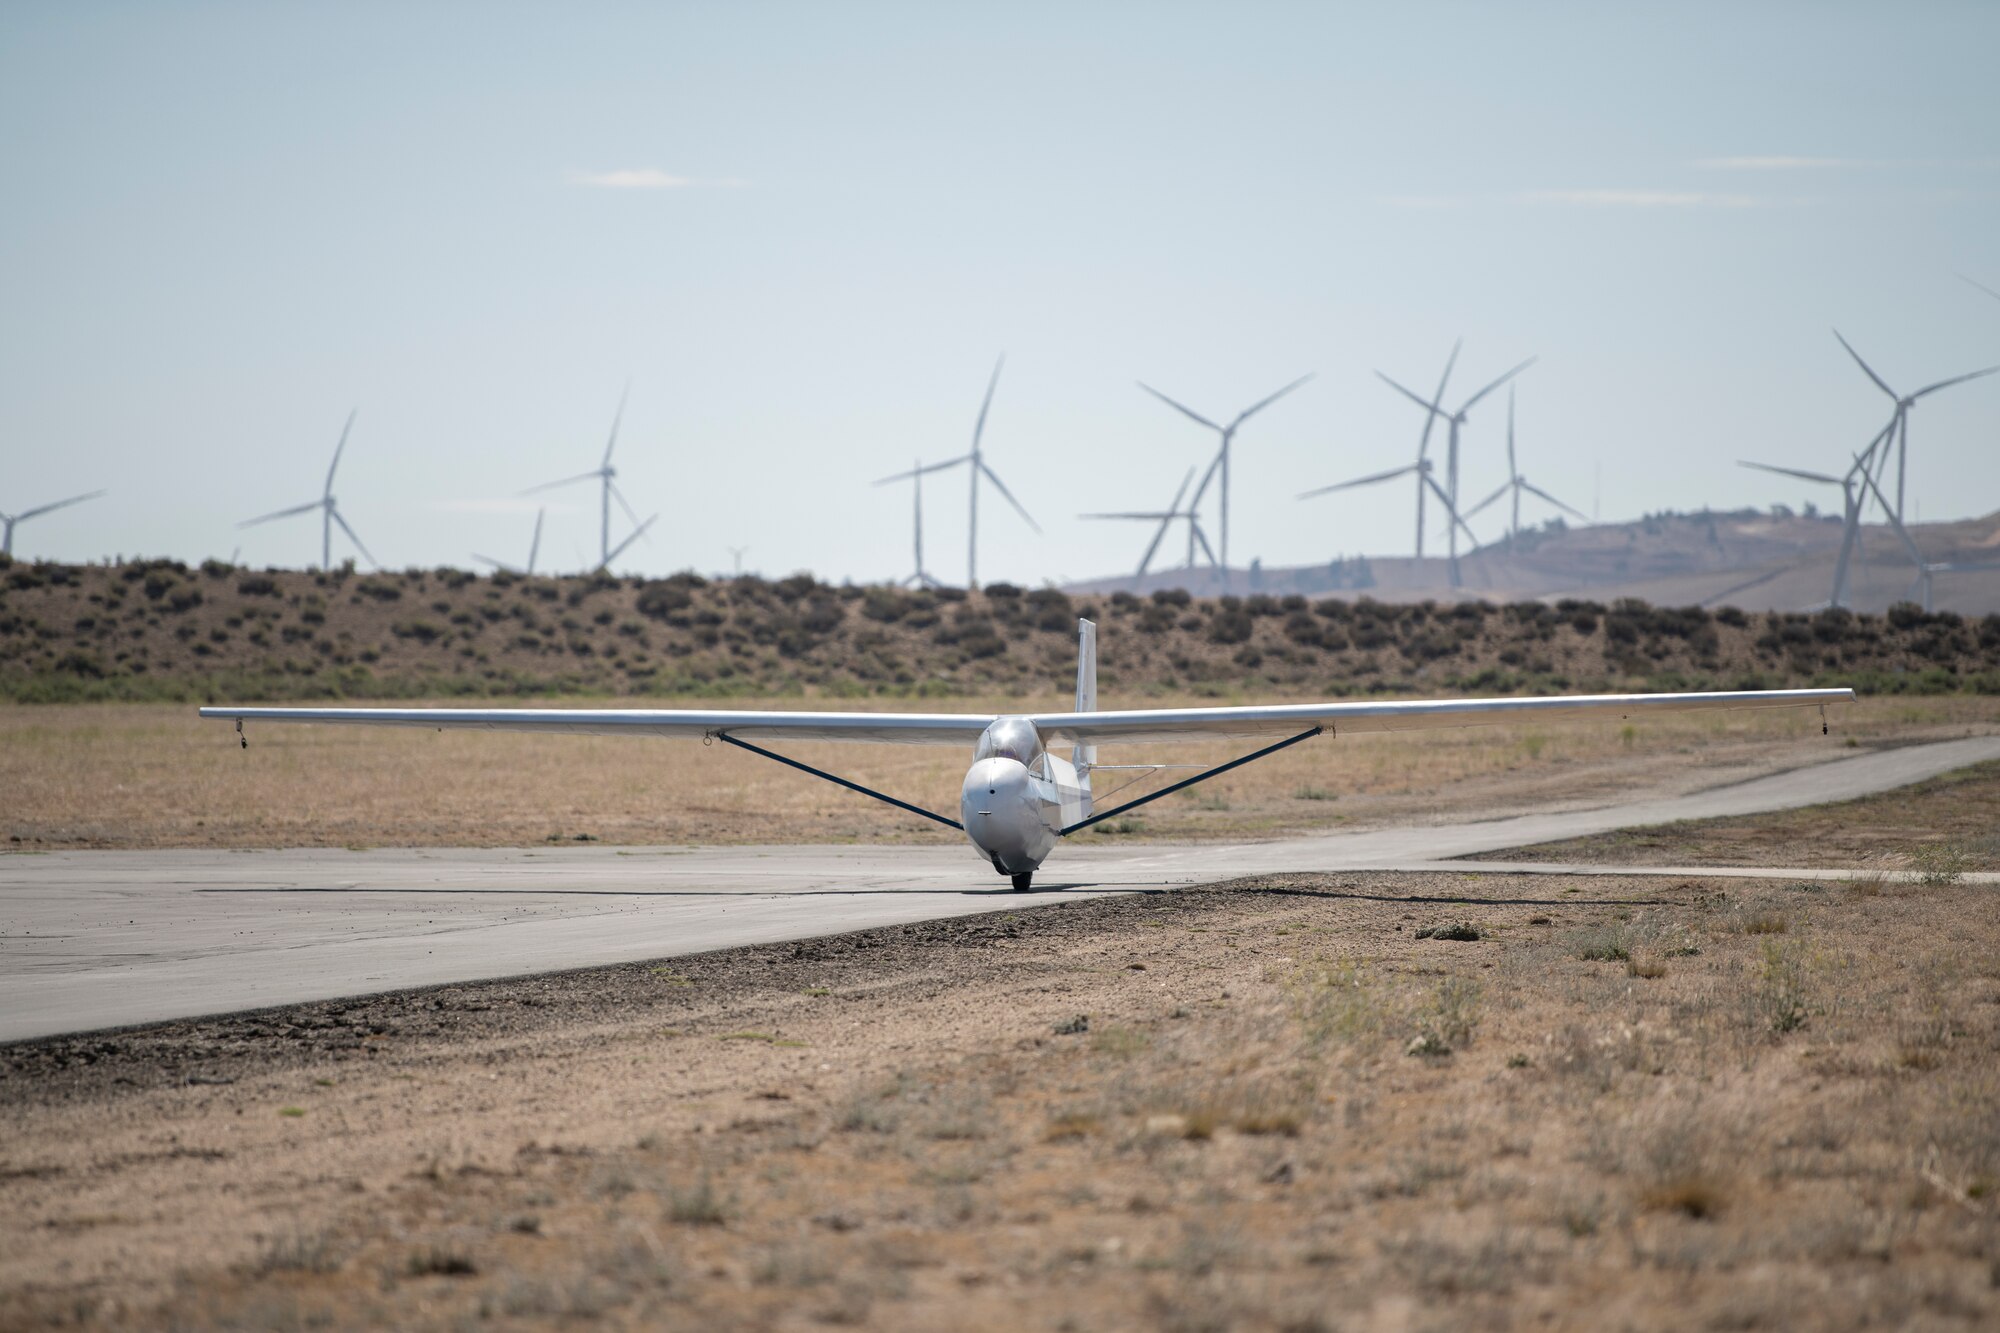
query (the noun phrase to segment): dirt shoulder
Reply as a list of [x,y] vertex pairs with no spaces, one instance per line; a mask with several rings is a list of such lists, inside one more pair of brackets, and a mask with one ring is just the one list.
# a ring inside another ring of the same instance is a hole
[[1954,771],[1907,787],[1852,801],[1747,817],[1656,825],[1484,854],[1466,860],[1559,862],[1592,865],[1863,867],[1937,874],[2000,870],[2000,762]]
[[[0,1102],[9,1131],[0,1173],[0,1325],[531,1327],[588,1318],[625,1326],[1300,1328],[1423,1323],[1660,1327],[1713,1323],[1982,1325],[1998,1316],[2000,929],[1987,891],[1948,885],[1855,891],[1721,882],[1485,877],[1468,874],[1300,876],[1080,903],[639,965],[326,1004],[0,1049]],[[1425,928],[1463,922],[1479,939],[1418,938]]]

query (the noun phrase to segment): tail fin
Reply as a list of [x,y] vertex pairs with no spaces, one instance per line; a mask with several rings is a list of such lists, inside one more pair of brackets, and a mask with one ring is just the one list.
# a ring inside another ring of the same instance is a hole
[[[1097,712],[1097,663],[1096,624],[1088,619],[1079,619],[1077,680],[1075,712]],[[1080,744],[1075,749],[1073,761],[1081,778],[1087,781],[1089,771],[1096,759],[1096,746]]]

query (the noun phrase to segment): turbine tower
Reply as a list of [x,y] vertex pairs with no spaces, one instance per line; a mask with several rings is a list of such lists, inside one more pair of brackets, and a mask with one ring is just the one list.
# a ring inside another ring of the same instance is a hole
[[523,574],[530,577],[534,574],[546,509],[538,509],[529,555],[525,568],[517,568],[495,559],[474,552],[474,558],[496,569],[512,574]]
[[1511,491],[1512,495],[1512,509],[1507,541],[1509,554],[1513,552],[1520,525],[1520,511],[1522,492],[1527,492],[1588,523],[1588,518],[1578,510],[1529,482],[1520,474],[1517,464],[1515,433],[1515,390],[1510,385],[1508,403],[1507,448],[1509,480],[1465,513],[1466,521]]
[[1461,432],[1471,408],[1488,395],[1534,364],[1538,358],[1530,357],[1485,386],[1464,401],[1456,411],[1448,412],[1441,407],[1442,383],[1436,400],[1427,401],[1412,391],[1378,371],[1378,377],[1426,411],[1430,419],[1444,421],[1448,428],[1446,478],[1443,489],[1448,498],[1447,508],[1454,522],[1448,527],[1450,582],[1455,589],[1462,585],[1457,545],[1458,532],[1463,529],[1470,535],[1458,511]]
[[11,556],[14,530],[17,524],[44,514],[84,502],[108,494],[107,490],[99,490],[36,507],[14,514],[0,514],[0,556]]
[[[1217,424],[1141,381],[1138,387],[1201,425],[1217,432],[1220,438],[1218,453],[1210,468],[1210,475],[1220,472],[1220,560],[1223,583],[1228,583],[1230,465],[1231,447],[1236,432],[1249,418],[1315,377],[1309,373],[1244,409],[1226,426]],[[1206,491],[1208,480],[1205,476],[1198,495]]]
[[1182,502],[1193,479],[1195,469],[1190,467],[1170,505],[1165,511],[1131,511],[1080,514],[1079,518],[1087,520],[1124,520],[1157,521],[1158,526],[1135,572],[1135,586],[1142,581],[1173,521],[1178,518],[1188,523],[1188,544],[1186,570],[1195,568],[1195,550],[1197,541],[1208,557],[1212,568],[1219,568],[1219,562],[1199,523],[1198,510],[1199,493],[1194,502],[1183,508]]
[[964,461],[963,457],[949,462],[927,465],[918,460],[910,471],[878,480],[875,485],[879,486],[902,480],[911,480],[913,484],[913,529],[914,573],[898,581],[896,586],[912,586],[922,588],[941,586],[938,580],[929,574],[924,563],[923,546],[923,521],[921,479],[924,474],[947,469]]
[[1893,449],[1896,459],[1896,485],[1893,511],[1889,510],[1878,486],[1874,488],[1877,498],[1883,500],[1886,512],[1892,512],[1899,524],[1903,516],[1907,459],[1908,420],[1910,409],[1922,398],[1945,388],[1996,373],[2000,366],[1991,367],[1931,384],[1908,395],[1898,395],[1863,359],[1835,328],[1834,336],[1874,384],[1895,402],[1894,412],[1884,434],[1870,450],[1881,447],[1882,455],[1872,471],[1876,476],[1886,465],[1888,453]]
[[370,563],[380,566],[339,511],[332,489],[335,474],[357,412],[351,411],[341,433],[326,479],[322,497],[318,500],[260,516],[237,524],[240,529],[320,509],[322,516],[322,569],[331,571],[331,531],[336,524]]
[[620,399],[602,459],[598,468],[591,471],[533,487],[520,494],[528,495],[592,479],[601,481],[601,524],[599,569],[605,568],[613,557],[630,545],[630,537],[614,550],[611,541],[611,506],[614,498],[636,529],[642,531],[652,520],[643,525],[615,483],[616,470],[612,465],[611,460],[629,393],[629,382]]

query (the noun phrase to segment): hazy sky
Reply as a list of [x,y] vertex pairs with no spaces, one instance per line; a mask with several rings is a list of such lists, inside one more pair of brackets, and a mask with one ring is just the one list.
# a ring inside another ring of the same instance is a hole
[[[1531,354],[1542,360],[1518,382],[1523,472],[1588,512],[1601,464],[1601,515],[1808,499],[1808,488],[1736,469],[1739,456],[1836,471],[1890,408],[1833,341],[1837,326],[1899,388],[2000,362],[2000,303],[1954,275],[2000,287],[2000,4],[562,4],[115,4],[14,0],[0,26],[0,511],[108,485],[107,499],[21,526],[16,553],[74,559],[138,553],[299,565],[318,558],[315,517],[237,532],[237,520],[316,498],[343,418],[360,411],[335,492],[360,535],[388,567],[525,556],[536,503],[516,491],[595,466],[623,382],[633,385],[616,464],[635,507],[664,517],[621,567],[727,569],[733,545],[759,570],[876,580],[909,572],[909,492],[873,478],[964,450],[994,356],[1008,353],[986,438],[991,463],[1047,530],[1039,541],[1001,504],[982,505],[981,576],[1028,582],[1129,570],[1148,534],[1074,518],[1085,509],[1162,506],[1214,439],[1133,387],[1140,377],[1209,415],[1229,414],[1304,372],[1318,378],[1245,428],[1236,453],[1232,556],[1279,565],[1410,550],[1413,503],[1403,484],[1300,503],[1297,491],[1409,461],[1421,416],[1372,375],[1432,386],[1456,336],[1465,390]],[[1929,399],[1914,415],[1911,487],[1925,519],[2000,509],[2000,376]],[[963,473],[927,488],[928,563],[953,582],[965,578]],[[583,486],[553,495],[543,558],[574,567],[596,546],[596,495]],[[1464,490],[1480,496],[1503,479],[1504,391],[1471,419]]]

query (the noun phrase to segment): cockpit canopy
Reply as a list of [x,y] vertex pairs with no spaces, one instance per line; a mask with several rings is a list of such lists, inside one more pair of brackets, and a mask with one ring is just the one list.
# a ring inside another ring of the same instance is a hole
[[1032,768],[1044,754],[1044,745],[1037,729],[1028,718],[1017,716],[998,717],[981,735],[975,749],[974,761],[992,758],[1007,758]]

